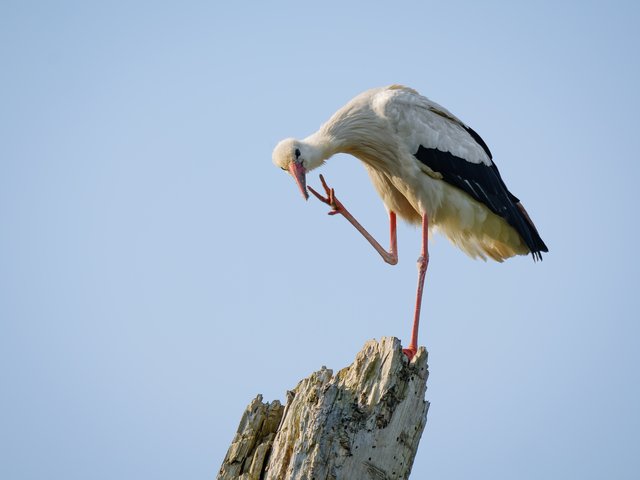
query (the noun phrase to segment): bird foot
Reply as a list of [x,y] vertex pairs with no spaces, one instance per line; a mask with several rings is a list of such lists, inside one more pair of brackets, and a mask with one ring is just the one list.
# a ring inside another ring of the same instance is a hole
[[408,347],[410,348],[402,349],[402,351],[408,358],[408,359],[410,363],[417,352],[417,349],[414,347]]
[[344,206],[338,200],[335,195],[334,189],[329,187],[324,179],[323,175],[319,175],[323,187],[327,196],[328,197],[323,196],[311,187],[307,187],[310,192],[319,200],[324,203],[330,206],[333,209],[328,213],[329,215],[344,214],[345,210]]

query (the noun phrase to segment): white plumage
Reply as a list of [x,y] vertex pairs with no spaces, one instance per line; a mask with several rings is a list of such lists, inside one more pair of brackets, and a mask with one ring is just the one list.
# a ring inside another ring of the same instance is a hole
[[[448,110],[411,89],[402,86],[394,85],[369,90],[356,97],[339,110],[316,132],[303,140],[287,139],[277,145],[273,154],[273,162],[285,170],[297,160],[307,172],[322,164],[327,158],[339,152],[353,155],[363,162],[377,191],[389,211],[393,211],[408,222],[419,223],[424,212],[428,215],[430,227],[440,231],[471,257],[501,261],[514,255],[532,253],[537,257],[547,250],[520,202],[511,202],[520,214],[516,225],[478,199],[484,189],[492,188],[491,184],[474,183],[478,196],[470,195],[471,188],[464,189],[445,180],[446,172],[437,171],[416,158],[419,147],[450,153],[461,167],[460,180],[469,184],[462,173],[472,165],[485,166],[488,174],[495,175],[490,154],[480,137]],[[505,188],[504,197],[508,199],[510,194]],[[295,150],[300,150],[300,156],[296,159]],[[502,181],[498,175],[494,180]]]
[[321,178],[327,198],[308,188],[319,199],[332,207],[331,214],[341,214],[359,231],[388,263],[397,264],[396,214],[410,223],[422,223],[423,251],[418,260],[419,275],[415,314],[410,345],[404,350],[411,360],[417,349],[417,337],[424,280],[428,262],[428,237],[430,228],[436,228],[471,257],[501,261],[514,255],[531,253],[534,259],[541,259],[541,253],[548,250],[520,201],[507,189],[493,160],[490,150],[480,136],[449,111],[407,87],[394,85],[367,91],[356,97],[339,110],[315,133],[302,140],[285,139],[273,151],[273,162],[291,173],[305,198],[308,198],[305,175],[336,153],[352,154],[363,162],[377,191],[389,212],[391,240],[390,251],[386,251],[353,217]]
[[385,118],[394,129],[409,153],[415,153],[420,145],[448,152],[471,163],[483,163],[491,166],[491,161],[480,145],[462,128],[463,123],[445,108],[418,94],[415,90],[398,86],[392,86],[385,88],[372,90],[365,92],[364,97],[371,95],[373,110],[380,118]]

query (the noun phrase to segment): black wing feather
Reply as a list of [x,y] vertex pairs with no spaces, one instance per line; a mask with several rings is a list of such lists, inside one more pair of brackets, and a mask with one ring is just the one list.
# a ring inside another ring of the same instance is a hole
[[[426,148],[420,145],[414,156],[421,162],[434,171],[441,174],[445,182],[464,191],[477,201],[483,204],[493,212],[506,220],[520,235],[530,250],[535,259],[541,259],[541,252],[549,251],[534,226],[517,206],[519,199],[509,192],[495,164],[489,166],[483,163],[473,163],[449,153],[433,148]],[[467,127],[466,129],[491,159],[491,154],[485,143],[476,132]]]

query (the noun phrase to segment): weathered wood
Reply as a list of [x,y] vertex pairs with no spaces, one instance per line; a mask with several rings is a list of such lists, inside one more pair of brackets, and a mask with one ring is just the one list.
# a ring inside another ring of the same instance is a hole
[[424,399],[428,374],[426,350],[421,347],[410,364],[402,353],[400,341],[394,338],[384,338],[379,341],[369,341],[358,354],[353,364],[333,375],[332,371],[324,367],[299,383],[288,395],[286,410],[277,402],[263,404],[260,395],[250,404],[242,418],[238,431],[220,470],[218,480],[238,479],[245,480],[358,480],[404,479],[408,478],[425,424],[429,404]]
[[269,452],[285,409],[278,400],[271,403],[262,403],[262,395],[258,395],[249,405],[242,416],[237,432],[227,453],[217,478],[221,480],[259,480],[265,464],[265,460]]

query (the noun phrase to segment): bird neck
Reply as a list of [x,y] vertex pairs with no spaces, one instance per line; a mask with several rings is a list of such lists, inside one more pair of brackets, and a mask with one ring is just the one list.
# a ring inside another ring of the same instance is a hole
[[388,164],[386,160],[396,156],[394,138],[390,138],[387,124],[371,111],[369,107],[358,102],[352,102],[337,112],[315,133],[303,140],[316,148],[321,159],[320,163],[337,153],[344,153],[352,155],[359,159],[367,165],[383,172],[388,170]]
[[376,115],[372,115],[368,108],[364,108],[358,103],[347,105],[333,115],[318,131],[307,137],[302,141],[307,151],[309,169],[317,167],[336,153],[347,153],[355,156],[364,162],[372,166],[384,169],[384,165],[379,165],[379,156],[393,158],[393,151],[386,151],[390,148],[382,139],[388,138],[384,123],[379,121]]
[[340,151],[339,145],[335,141],[335,139],[321,131],[319,131],[307,137],[301,142],[304,146],[304,153],[306,161],[307,170],[311,170],[321,165],[329,158]]

